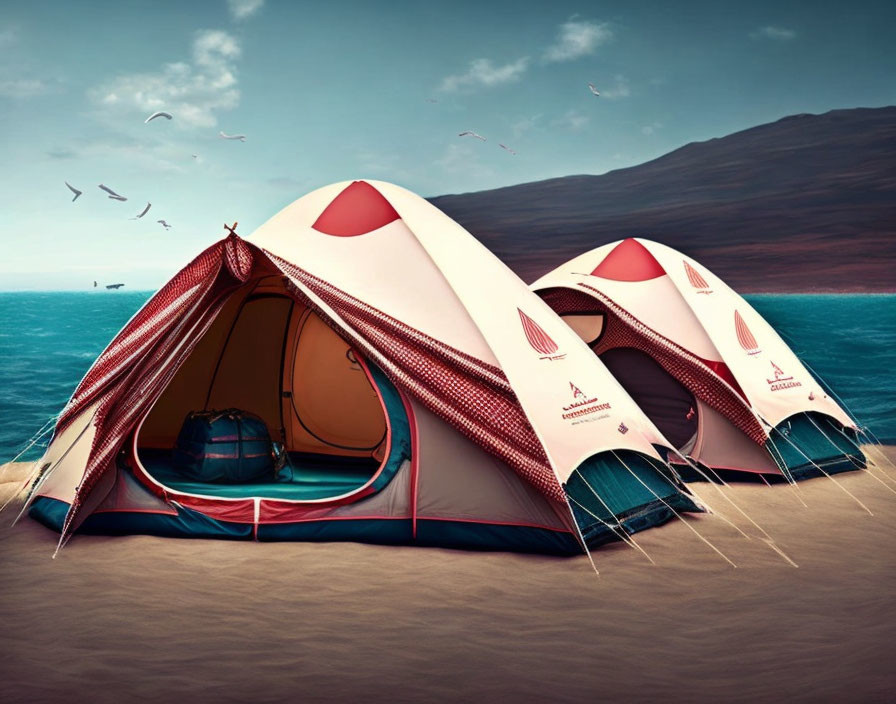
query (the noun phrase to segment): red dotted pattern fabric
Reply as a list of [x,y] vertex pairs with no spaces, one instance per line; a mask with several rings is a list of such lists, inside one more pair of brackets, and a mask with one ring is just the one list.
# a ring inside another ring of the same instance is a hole
[[128,434],[157,399],[220,311],[228,292],[233,290],[251,274],[255,260],[251,246],[234,235],[206,249],[154,295],[113,340],[84,377],[60,417],[55,432],[57,436],[89,405],[98,402],[93,422],[96,432],[85,469],[63,528],[63,539],[76,527],[85,499],[112,465]]

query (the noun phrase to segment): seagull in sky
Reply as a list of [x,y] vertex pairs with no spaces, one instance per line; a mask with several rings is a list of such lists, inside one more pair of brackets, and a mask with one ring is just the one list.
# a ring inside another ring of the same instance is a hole
[[463,137],[467,136],[472,137],[478,139],[482,141],[487,141],[486,138],[472,131],[467,130],[458,134],[459,137]]
[[516,155],[516,151],[511,148],[499,142],[499,146],[503,149],[507,151],[512,155]]
[[66,181],[65,184],[68,188],[74,195],[72,202],[77,201],[78,197],[82,195],[82,191],[77,189],[72,186]]
[[171,228],[171,224],[170,226],[164,219],[159,219],[161,220],[157,220],[157,223],[163,225],[163,226],[166,230]]
[[595,87],[593,83],[588,83],[588,87],[589,87],[591,93],[595,96],[600,96],[600,94],[596,87]]
[[242,142],[246,141],[246,135],[228,135],[224,132],[220,130],[219,135],[222,139],[229,140],[238,140]]
[[136,216],[136,217],[130,219],[139,219],[141,218],[147,213],[151,206],[151,204],[149,201],[146,206],[141,213]]
[[99,188],[107,193],[109,198],[121,201],[125,201],[128,199],[120,195],[110,188],[102,184],[99,184]]
[[173,115],[167,112],[163,111],[157,111],[152,114],[145,119],[145,124],[157,118],[162,117],[166,118],[167,120],[171,120],[173,117]]

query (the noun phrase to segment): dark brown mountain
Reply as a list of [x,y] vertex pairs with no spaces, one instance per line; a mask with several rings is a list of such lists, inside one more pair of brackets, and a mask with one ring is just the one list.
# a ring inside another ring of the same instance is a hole
[[723,137],[687,145],[648,163],[599,175],[570,176],[486,191],[436,197],[431,201],[474,234],[529,282],[579,253],[625,236],[642,236],[668,244],[696,258],[740,291],[896,291],[896,106],[887,108],[836,110],[820,115],[798,114]]

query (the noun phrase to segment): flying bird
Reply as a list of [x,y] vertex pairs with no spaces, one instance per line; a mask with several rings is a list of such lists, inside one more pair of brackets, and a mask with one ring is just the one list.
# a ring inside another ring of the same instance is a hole
[[170,121],[174,117],[170,113],[163,111],[157,111],[152,114],[145,120],[145,124],[159,117],[163,117]]
[[596,88],[593,83],[588,83],[588,87],[589,87],[591,93],[595,96],[600,96],[599,92]]
[[72,202],[77,201],[78,197],[82,195],[82,191],[77,189],[72,186],[66,181],[65,184],[68,188],[74,195]]
[[96,288],[97,286],[98,285],[96,280],[94,280],[93,283],[93,287]]
[[116,283],[114,284],[106,285],[106,289],[112,290],[116,290],[121,288],[125,286],[125,284],[123,283]]
[[425,102],[434,104],[439,102],[437,99],[427,98],[426,97]]
[[152,205],[149,201],[146,206],[140,214],[139,214],[135,217],[129,219],[139,219],[141,218],[147,213],[151,206]]
[[166,230],[171,228],[171,224],[170,226],[164,219],[159,219],[161,220],[157,220],[157,223],[163,225],[163,226]]
[[473,137],[482,141],[486,141],[486,138],[472,131],[465,131],[458,134],[458,136],[463,137],[468,136]]
[[224,132],[220,130],[219,135],[220,137],[227,140],[238,140],[242,142],[246,141],[246,135],[228,135]]
[[120,195],[110,188],[102,184],[99,184],[99,188],[107,193],[109,198],[121,201],[125,201],[128,199]]
[[512,155],[516,155],[516,151],[511,148],[499,142],[499,146],[503,149],[507,151]]

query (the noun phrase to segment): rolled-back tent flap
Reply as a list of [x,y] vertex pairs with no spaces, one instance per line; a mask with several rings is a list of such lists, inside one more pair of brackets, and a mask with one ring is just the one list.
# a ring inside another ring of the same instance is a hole
[[[74,423],[95,403],[97,408],[90,422],[96,429],[89,452],[85,454],[83,469],[60,529],[59,548],[64,544],[115,485],[116,458],[128,435],[166,387],[175,373],[217,317],[229,292],[247,279],[254,265],[253,249],[233,235],[216,243],[202,252],[167,283],[135,314],[85,374],[62,413],[55,429],[54,439]],[[36,497],[36,485],[30,493],[26,506]]]

